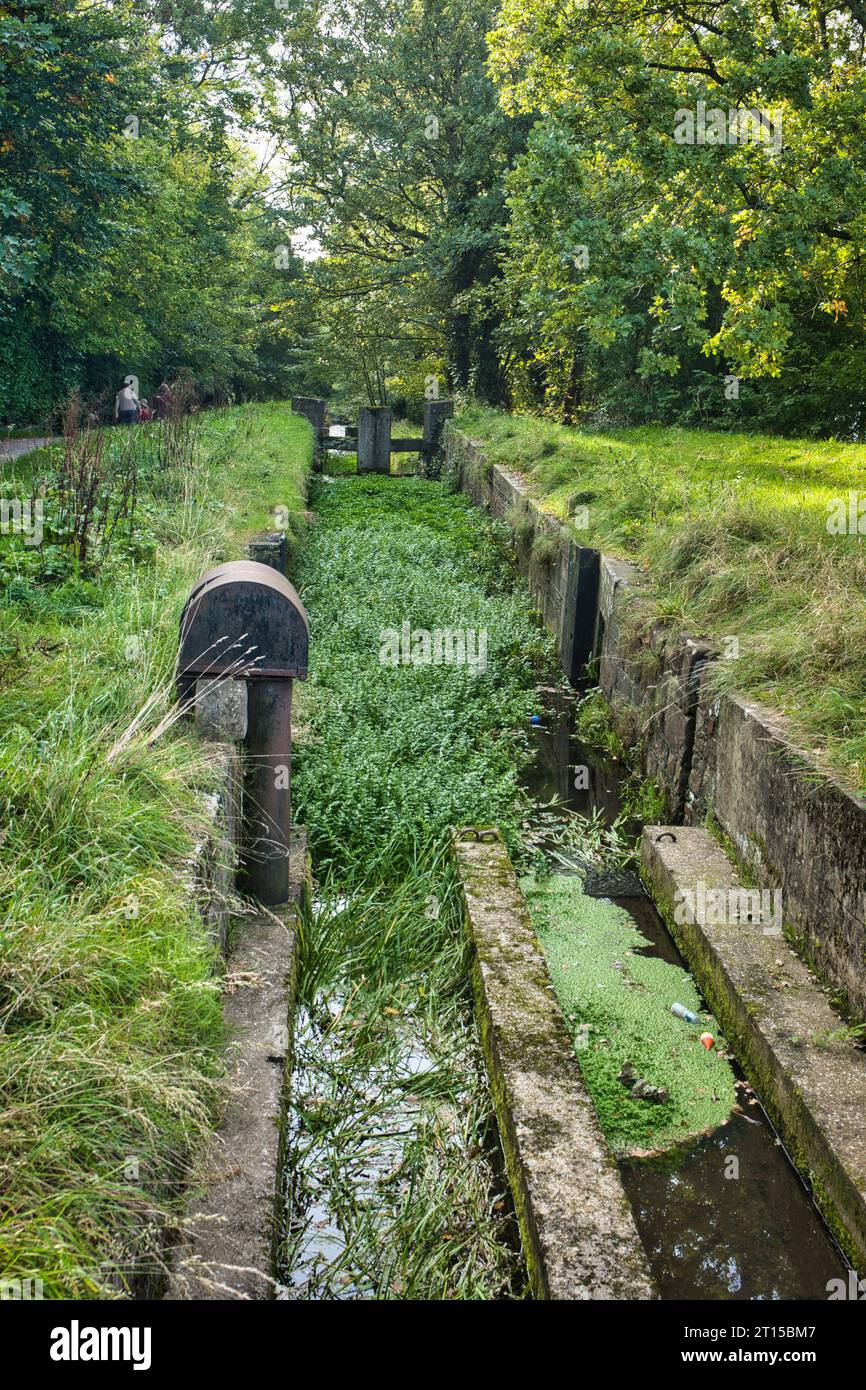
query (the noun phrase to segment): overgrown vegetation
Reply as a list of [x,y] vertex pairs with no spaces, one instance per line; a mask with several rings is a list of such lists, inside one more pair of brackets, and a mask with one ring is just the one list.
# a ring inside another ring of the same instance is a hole
[[[445,850],[449,826],[470,822],[499,823],[514,847],[527,803],[517,778],[531,754],[525,734],[538,677],[552,670],[552,645],[536,626],[523,593],[513,592],[492,530],[464,499],[425,479],[337,478],[315,484],[316,543],[304,557],[299,578],[316,637],[299,717],[308,725],[295,760],[294,812],[309,828],[321,899],[304,927],[301,989],[308,1016],[301,1034],[293,1094],[294,1226],[286,1237],[284,1277],[296,1296],[341,1294],[382,1298],[500,1297],[522,1292],[503,1180],[491,1156],[492,1111],[468,996],[466,946]],[[411,634],[443,629],[486,632],[486,670],[458,664],[383,664],[387,630],[403,635],[405,624]]]
[[[698,1023],[688,1024],[669,1012],[675,1001],[696,1013],[701,1005],[691,976],[681,967],[646,953],[649,945],[624,909],[584,894],[579,877],[554,875],[522,880],[533,923],[544,948],[554,985],[575,1044],[576,1053],[607,1139],[616,1152],[636,1154],[665,1148],[723,1124],[736,1101],[733,1073],[721,1051],[704,1049],[700,1033],[708,1032],[720,1042],[716,1023],[708,1013],[701,1014]],[[631,1081],[635,1077],[660,1093],[658,1100],[641,1098]]]
[[308,427],[281,407],[255,407],[209,414],[197,428],[193,450],[170,467],[152,467],[161,425],[112,432],[98,444],[103,460],[135,451],[138,500],[131,526],[121,528],[110,547],[82,552],[58,521],[50,489],[66,453],[44,451],[4,466],[3,496],[28,496],[39,479],[46,483],[47,519],[43,546],[29,546],[21,533],[0,537],[0,915],[0,1122],[3,1178],[0,1199],[0,1278],[40,1278],[46,1297],[110,1296],[159,1269],[161,1226],[176,1219],[184,1176],[212,1124],[219,1102],[221,1019],[218,961],[188,891],[195,837],[204,829],[203,793],[215,783],[210,753],[186,727],[171,720],[179,612],[193,581],[210,565],[239,554],[242,542],[278,504],[299,519],[310,452]]
[[865,13],[857,4],[804,7],[786,0],[697,0],[686,9],[676,0],[662,0],[650,10],[636,1],[503,0],[489,41],[490,65],[505,110],[532,123],[525,147],[507,175],[509,214],[497,301],[501,308],[500,346],[515,404],[543,409],[568,422],[712,424],[863,438],[866,415],[864,387],[863,195],[866,172],[859,132],[863,117]]
[[0,419],[16,427],[42,425],[61,400],[76,388],[109,404],[127,372],[136,374],[144,396],[185,368],[214,399],[290,392],[292,351],[284,300],[302,274],[283,220],[284,200],[238,132],[255,124],[253,92],[264,106],[270,44],[285,30],[285,13],[270,0],[233,0],[218,6],[166,0],[158,6],[117,0],[107,4],[78,0],[25,0],[0,12]]
[[295,1070],[290,1121],[292,1153],[288,1182],[293,1218],[282,1252],[283,1277],[293,1298],[468,1299],[519,1296],[523,1291],[522,1261],[504,1176],[496,1164],[496,1128],[467,992],[467,950],[446,852],[425,838],[396,878],[390,870],[389,846],[370,846],[378,869],[328,878],[304,927],[301,1008],[296,1028]]
[[863,124],[865,14],[855,5],[805,7],[776,0],[696,0],[689,12],[666,0],[650,16],[633,0],[536,0],[528,14],[521,0],[333,0],[225,0],[221,4],[25,0],[0,14],[2,177],[0,188],[0,420],[34,424],[76,385],[97,394],[116,391],[120,373],[136,372],[146,390],[185,365],[214,393],[270,394],[291,390],[404,407],[432,386],[572,422],[674,423],[864,437]]
[[[445,496],[441,485],[415,478],[347,477],[315,483],[316,544],[304,558],[300,574],[305,603],[315,620],[316,635],[310,677],[301,696],[302,717],[310,720],[311,738],[298,752],[293,788],[298,817],[309,825],[318,866],[352,869],[389,844],[389,868],[395,872],[420,836],[440,837],[448,827],[468,820],[500,825],[512,849],[518,843],[520,770],[532,754],[525,732],[538,676],[552,669],[552,643],[533,620],[526,595],[510,588],[494,534],[464,496]],[[412,634],[447,629],[486,634],[486,671],[464,664],[385,664],[380,658],[386,632],[403,636],[404,623]]]
[[713,638],[721,655],[711,673],[718,688],[734,688],[773,705],[791,718],[806,748],[860,789],[866,787],[866,558],[862,535],[827,531],[833,499],[841,499],[847,519],[850,491],[862,487],[865,451],[858,445],[650,428],[594,434],[473,406],[458,421],[472,435],[482,437],[488,457],[526,474],[541,505],[570,526],[576,504],[588,509],[588,525],[575,533],[581,542],[632,560],[652,575],[653,613],[671,618],[697,636]]

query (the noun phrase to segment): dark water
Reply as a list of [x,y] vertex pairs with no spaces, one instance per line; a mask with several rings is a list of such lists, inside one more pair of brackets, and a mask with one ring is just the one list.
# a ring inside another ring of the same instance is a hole
[[[847,1265],[754,1091],[737,1070],[738,1112],[713,1133],[655,1158],[620,1158],[620,1172],[663,1299],[765,1300],[826,1300],[828,1280],[846,1276]],[[601,763],[572,736],[574,701],[557,699],[533,731],[537,756],[524,781],[532,796],[549,809],[540,812],[541,832],[533,837],[543,850],[556,843],[543,829],[556,821],[555,799],[564,808],[611,821],[622,811],[619,768]],[[684,965],[676,946],[634,873],[585,881],[586,891],[606,896],[627,910],[649,943],[648,952],[675,964]],[[576,767],[588,768],[588,787],[575,786]],[[559,859],[554,866],[560,872],[568,870]]]

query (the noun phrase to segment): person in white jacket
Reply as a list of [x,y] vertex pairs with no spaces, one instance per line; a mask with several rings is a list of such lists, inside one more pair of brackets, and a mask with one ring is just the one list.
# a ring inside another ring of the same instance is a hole
[[127,378],[116,395],[114,409],[114,419],[120,423],[125,424],[135,423],[139,417],[140,403],[134,387],[133,378]]

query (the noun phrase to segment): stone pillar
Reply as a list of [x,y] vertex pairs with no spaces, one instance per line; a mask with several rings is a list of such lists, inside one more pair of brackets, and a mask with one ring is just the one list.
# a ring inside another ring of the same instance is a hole
[[357,465],[359,473],[365,472],[390,473],[390,449],[392,418],[391,407],[380,407],[361,407],[359,411]]
[[423,437],[423,454],[426,460],[433,457],[440,451],[442,435],[446,420],[453,417],[454,411],[454,403],[452,399],[426,401],[424,408]]
[[247,680],[218,676],[199,678],[195,683],[195,716],[198,729],[205,738],[211,741],[230,743],[241,743],[247,734]]
[[251,560],[268,565],[285,576],[286,570],[286,538],[284,532],[265,532],[252,538],[247,545],[247,550]]
[[296,413],[305,416],[311,424],[315,432],[317,446],[319,441],[319,437],[324,430],[327,405],[325,400],[317,398],[310,398],[297,396],[292,398],[291,403],[292,410]]

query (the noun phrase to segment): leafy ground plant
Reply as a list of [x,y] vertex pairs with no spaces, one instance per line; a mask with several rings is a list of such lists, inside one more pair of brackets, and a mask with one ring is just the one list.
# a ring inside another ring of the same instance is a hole
[[[513,589],[494,531],[465,500],[432,481],[414,478],[323,477],[314,488],[315,543],[304,556],[298,579],[316,639],[298,713],[303,732],[295,763],[295,815],[308,826],[320,885],[318,905],[304,924],[301,987],[304,1007],[293,1086],[288,1180],[292,1220],[282,1248],[286,1297],[493,1298],[523,1293],[523,1274],[495,1146],[493,1114],[468,994],[466,949],[446,851],[449,827],[469,822],[498,823],[515,849],[528,802],[518,775],[532,754],[526,733],[539,677],[553,670],[553,648],[533,619],[525,593]],[[486,633],[485,669],[465,663],[390,660],[388,633],[404,634],[448,629]]]
[[[649,945],[625,910],[605,900],[585,896],[578,876],[556,874],[540,878],[529,876],[522,883],[534,925],[545,950],[553,982],[575,1042],[576,1053],[605,1134],[618,1153],[647,1152],[668,1147],[724,1123],[735,1103],[734,1078],[723,1049],[705,1050],[700,1041],[701,1032],[709,1032],[719,1041],[718,1027],[708,1013],[699,1013],[699,1022],[688,1025],[669,1011],[675,1001],[697,1013],[701,1006],[693,981],[685,969],[648,954]],[[666,1094],[663,1102],[640,1099],[623,1077],[624,1068]]]

